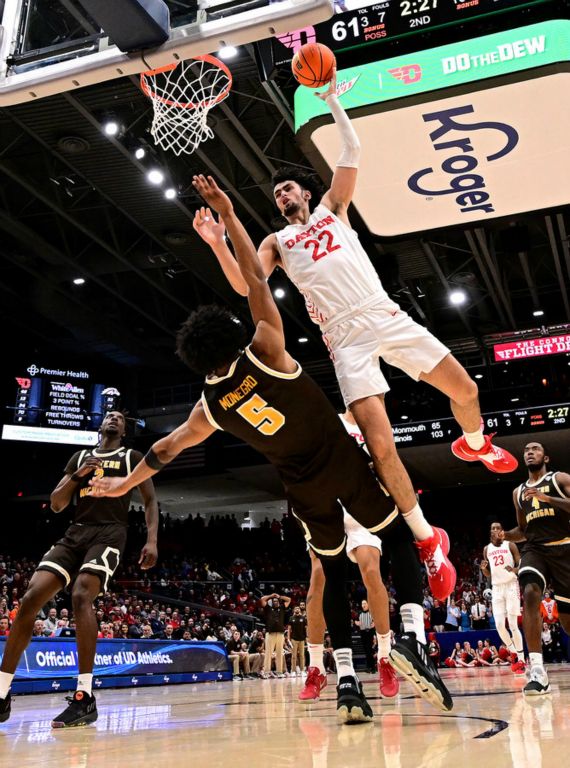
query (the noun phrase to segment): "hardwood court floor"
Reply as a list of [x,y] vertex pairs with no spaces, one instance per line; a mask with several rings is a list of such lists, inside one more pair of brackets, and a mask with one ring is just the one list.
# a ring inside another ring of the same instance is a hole
[[300,678],[103,691],[98,694],[99,720],[90,727],[52,731],[49,720],[65,706],[62,695],[16,696],[11,719],[0,727],[0,766],[14,768],[62,768],[163,768],[218,768],[400,768],[546,768],[568,764],[570,751],[570,664],[549,667],[552,694],[530,702],[520,693],[525,679],[516,678],[508,669],[444,670],[443,674],[456,701],[452,713],[439,713],[414,695],[405,683],[397,700],[380,700],[375,678],[363,675],[365,690],[375,713],[374,723],[342,727],[336,724],[333,679],[319,703],[306,708],[295,699],[301,684]]

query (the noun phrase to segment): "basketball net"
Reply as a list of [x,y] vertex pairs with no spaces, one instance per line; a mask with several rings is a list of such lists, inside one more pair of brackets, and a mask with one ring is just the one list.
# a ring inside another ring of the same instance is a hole
[[210,55],[206,55],[140,73],[141,89],[152,101],[154,112],[151,133],[156,144],[167,150],[171,150],[177,155],[194,152],[202,142],[214,137],[213,131],[207,124],[208,112],[228,96],[232,85],[232,76],[227,66],[221,61]]

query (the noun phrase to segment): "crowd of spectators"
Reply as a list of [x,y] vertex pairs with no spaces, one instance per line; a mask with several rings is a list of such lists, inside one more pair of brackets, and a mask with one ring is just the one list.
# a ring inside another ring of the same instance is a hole
[[[298,527],[286,517],[281,521],[267,519],[256,529],[243,529],[233,515],[204,518],[198,514],[181,521],[162,514],[161,521],[159,563],[150,572],[141,571],[137,563],[144,537],[143,508],[132,507],[128,549],[110,590],[96,601],[95,608],[100,637],[141,639],[220,640],[228,646],[236,675],[295,674],[304,667],[289,629],[290,617],[296,610],[304,614],[309,572],[309,560]],[[455,592],[444,604],[432,597],[426,584],[423,603],[425,627],[437,644],[437,635],[446,631],[491,630],[495,628],[489,585],[480,568],[482,548],[473,549],[473,536],[459,533],[453,547],[453,559],[459,575]],[[0,637],[9,632],[41,553],[37,548],[37,559],[0,553]],[[75,627],[69,591],[63,590],[39,615],[34,628],[34,637],[48,637]],[[264,658],[266,617],[260,598],[277,590],[290,604],[284,621],[282,650],[273,648],[271,659]],[[563,657],[556,602],[547,595],[542,606],[544,622],[543,643],[546,659],[558,660]],[[359,635],[358,620],[366,593],[355,568],[351,573],[350,591],[354,635]],[[393,632],[400,632],[398,595],[388,578],[390,621]],[[330,643],[327,638],[326,661],[330,669],[334,664]],[[501,664],[499,647],[490,663]]]

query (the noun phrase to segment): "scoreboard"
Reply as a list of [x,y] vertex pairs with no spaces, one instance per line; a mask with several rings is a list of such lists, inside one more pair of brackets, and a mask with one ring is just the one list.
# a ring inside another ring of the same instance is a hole
[[[498,432],[500,436],[523,434],[531,434],[535,432],[570,428],[570,402],[512,410],[499,411],[483,414],[485,429]],[[392,426],[396,446],[404,447],[414,447],[422,445],[430,445],[438,443],[448,443],[459,435],[458,427],[454,417],[398,424]]]
[[8,440],[85,445],[96,445],[98,441],[98,429],[106,412],[117,408],[120,396],[119,390],[115,387],[93,382],[91,374],[87,371],[45,367],[32,364],[19,376],[15,376],[14,381],[16,391],[14,403],[7,406],[8,417],[2,431],[2,439]]
[[288,65],[299,47],[309,41],[323,43],[336,53],[343,52],[384,41],[391,41],[401,37],[456,25],[509,11],[521,10],[526,7],[542,4],[550,0],[386,0],[382,2],[367,2],[363,0],[348,0],[335,4],[336,14],[328,20],[317,25],[267,39],[256,43],[260,73],[266,76],[276,68]]

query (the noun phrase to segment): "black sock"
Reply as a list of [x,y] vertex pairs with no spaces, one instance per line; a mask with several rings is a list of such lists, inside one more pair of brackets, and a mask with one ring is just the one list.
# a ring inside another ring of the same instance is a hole
[[347,648],[351,647],[350,607],[346,584],[346,571],[347,559],[344,551],[341,556],[337,558],[322,557],[321,561],[326,580],[323,601],[323,612],[334,649]]
[[423,593],[422,570],[412,534],[405,522],[400,518],[397,524],[391,527],[388,533],[382,536],[383,548],[383,554],[382,561],[390,560],[392,578],[399,604],[414,603],[422,605],[423,599]]

